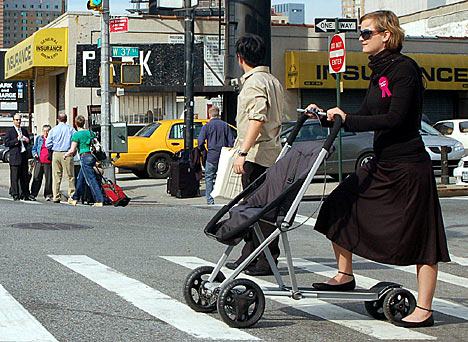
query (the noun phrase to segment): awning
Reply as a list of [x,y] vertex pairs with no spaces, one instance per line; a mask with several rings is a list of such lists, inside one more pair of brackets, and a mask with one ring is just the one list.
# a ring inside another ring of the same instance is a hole
[[6,51],[5,60],[5,79],[14,80],[22,80],[33,79],[36,70],[41,71],[41,74],[48,74],[58,68],[68,67],[68,28],[45,28],[36,32],[31,36]]

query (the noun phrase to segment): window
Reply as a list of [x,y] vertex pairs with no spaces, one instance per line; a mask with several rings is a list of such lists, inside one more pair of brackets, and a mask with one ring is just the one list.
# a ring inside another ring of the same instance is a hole
[[151,137],[151,136],[154,132],[160,125],[159,123],[152,123],[140,129],[135,135],[135,136],[146,137]]
[[468,121],[464,121],[459,123],[459,129],[461,133],[468,133]]
[[[183,123],[179,123],[173,125],[169,134],[169,139],[184,139],[185,124]],[[194,124],[194,139],[197,139],[202,127],[202,123],[196,122]]]
[[435,128],[444,135],[451,135],[453,132],[454,125],[450,122],[443,122],[438,124],[437,124],[433,127]]

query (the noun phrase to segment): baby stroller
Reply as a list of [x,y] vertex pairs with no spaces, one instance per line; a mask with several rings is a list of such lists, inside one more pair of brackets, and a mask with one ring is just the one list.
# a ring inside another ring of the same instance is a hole
[[[252,326],[262,317],[265,307],[265,294],[272,296],[284,296],[299,300],[303,298],[355,301],[364,301],[367,312],[376,319],[387,319],[391,321],[399,321],[414,310],[416,303],[414,296],[400,285],[392,282],[381,282],[368,289],[359,289],[344,292],[332,291],[319,291],[310,287],[298,287],[287,232],[291,230],[298,207],[307,189],[318,169],[333,147],[333,143],[340,130],[342,121],[340,116],[336,116],[329,135],[324,143],[317,141],[299,145],[291,146],[303,124],[309,116],[302,114],[292,131],[276,163],[228,204],[221,208],[205,228],[205,234],[228,246],[215,267],[203,266],[194,270],[187,276],[183,290],[186,303],[195,311],[207,313],[217,310],[223,321],[231,327],[244,328]],[[236,278],[260,253],[264,252],[279,286],[261,289],[253,280]],[[243,261],[227,278],[221,271],[229,255],[234,247],[251,228],[261,243],[248,258]],[[271,242],[281,235],[291,286],[285,285],[268,247]],[[275,231],[265,239],[259,225],[259,220],[277,226]],[[324,114],[316,112],[317,117]],[[228,213],[229,219],[223,219]]]

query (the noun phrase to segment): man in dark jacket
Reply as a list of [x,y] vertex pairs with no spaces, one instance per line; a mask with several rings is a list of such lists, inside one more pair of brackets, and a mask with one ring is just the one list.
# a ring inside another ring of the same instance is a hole
[[232,147],[235,139],[233,134],[228,124],[220,119],[219,107],[214,106],[209,109],[210,120],[207,124],[203,126],[198,137],[198,144],[200,149],[203,149],[206,140],[208,147],[208,151],[205,166],[205,176],[207,204],[214,204],[214,200],[211,196],[211,192],[213,191],[213,186],[217,172],[219,159],[222,147]]
[[30,195],[29,189],[28,162],[28,145],[30,141],[28,136],[28,132],[25,128],[21,127],[21,117],[19,114],[15,114],[13,119],[14,126],[8,129],[5,136],[5,146],[9,147],[10,159],[9,157],[10,171],[10,186],[11,195],[15,201],[20,200],[20,194],[18,186],[18,180],[21,187],[21,195],[24,200],[34,200]]

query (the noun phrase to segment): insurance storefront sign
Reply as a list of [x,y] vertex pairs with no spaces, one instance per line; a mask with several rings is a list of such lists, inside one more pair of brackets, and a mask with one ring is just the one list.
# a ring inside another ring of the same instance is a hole
[[[286,89],[319,89],[327,88],[331,89],[336,87],[336,82],[334,76],[329,73],[328,58],[328,52],[312,51],[289,51],[285,53]],[[468,56],[460,54],[407,54],[419,64],[426,83],[426,89],[435,90],[468,90]],[[366,89],[369,83],[371,71],[368,65],[369,61],[367,55],[360,52],[347,52],[347,63],[346,70],[342,75],[342,79],[344,83],[344,88],[351,89]]]
[[34,68],[43,68],[68,67],[68,28],[46,28],[38,31],[31,36],[11,48],[6,52],[4,65],[5,69],[5,79],[32,79]]

